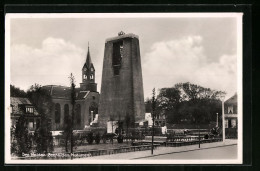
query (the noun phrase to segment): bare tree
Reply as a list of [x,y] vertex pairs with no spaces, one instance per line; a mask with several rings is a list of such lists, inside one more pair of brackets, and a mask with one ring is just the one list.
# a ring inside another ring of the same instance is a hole
[[153,123],[152,130],[152,143],[151,154],[153,154],[154,142],[154,125],[156,113],[155,111],[156,109],[156,104],[155,91],[155,87],[152,91],[152,119]]
[[73,136],[73,129],[74,119],[75,109],[76,99],[75,84],[75,79],[72,73],[71,73],[70,77],[69,77],[71,85],[71,102],[72,106],[71,121],[70,129],[71,145],[71,159],[73,159],[73,154],[72,156],[73,152],[74,143]]

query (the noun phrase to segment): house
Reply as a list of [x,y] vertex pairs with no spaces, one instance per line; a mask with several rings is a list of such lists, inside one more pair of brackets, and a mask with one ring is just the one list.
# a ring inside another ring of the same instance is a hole
[[237,105],[237,94],[234,95],[224,102],[224,106],[225,122],[226,137],[237,137],[237,124],[238,126],[237,120],[238,122],[237,117],[238,110]]
[[28,98],[15,97],[11,97],[11,118],[11,126],[15,126],[18,121],[19,117],[23,115],[26,118],[27,122],[28,123],[26,123],[29,130],[30,131],[35,131],[36,127],[37,129],[40,123],[40,116],[39,114]]

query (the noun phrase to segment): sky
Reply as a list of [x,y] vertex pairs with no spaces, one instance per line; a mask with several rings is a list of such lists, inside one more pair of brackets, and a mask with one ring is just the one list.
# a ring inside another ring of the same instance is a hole
[[153,87],[157,90],[166,87],[173,87],[176,83],[188,82],[216,90],[225,91],[230,98],[237,90],[237,19],[233,17],[147,17],[143,18],[135,17],[119,18],[115,17],[97,18],[85,18],[81,16],[80,18],[72,17],[53,18],[49,17],[41,18],[28,17],[24,18],[10,18],[10,83],[26,91],[32,85],[36,83],[43,85],[60,85],[69,86],[70,82],[68,78],[71,72],[75,77],[77,88],[81,82],[81,70],[85,62],[89,43],[90,54],[96,71],[96,81],[98,85],[98,91],[100,92],[105,41],[108,38],[117,36],[118,32],[132,33],[139,36],[143,80],[144,92],[144,98],[151,97]]

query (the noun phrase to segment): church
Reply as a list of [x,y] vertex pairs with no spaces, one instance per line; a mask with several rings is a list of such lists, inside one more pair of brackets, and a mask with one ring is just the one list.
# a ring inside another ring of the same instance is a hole
[[[97,85],[95,82],[95,68],[93,64],[91,59],[89,47],[88,46],[88,50],[86,60],[82,68],[82,83],[80,83],[80,87],[76,89],[76,102],[75,106],[74,125],[74,130],[82,130],[87,127],[91,125],[95,125],[98,118],[98,110],[99,98],[100,94],[97,90]],[[54,131],[62,131],[66,122],[66,118],[72,113],[72,105],[70,100],[71,94],[71,88],[69,87],[57,85],[46,85],[42,87],[42,88],[47,90],[50,94],[54,103],[54,108],[53,106],[51,122],[53,132]]]

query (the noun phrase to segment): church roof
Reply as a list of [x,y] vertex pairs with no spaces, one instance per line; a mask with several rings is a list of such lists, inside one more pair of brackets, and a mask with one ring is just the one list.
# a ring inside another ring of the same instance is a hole
[[[46,85],[48,86],[43,86],[43,88],[47,90],[53,98],[70,99],[71,95],[71,88],[69,87],[57,85]],[[75,89],[76,93],[76,100],[81,100],[86,98],[89,93],[89,91],[81,91],[80,88],[77,88]]]
[[79,91],[77,94],[76,100],[77,99],[78,100],[85,99],[89,93],[91,91]]
[[50,94],[52,97],[57,98],[66,98],[64,99],[70,98],[70,87],[63,86],[57,85],[45,85],[47,86],[43,86],[42,88],[47,90]]

